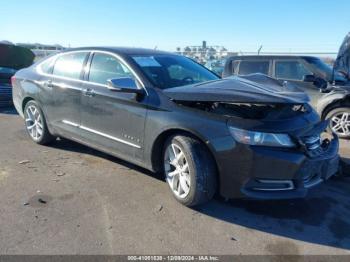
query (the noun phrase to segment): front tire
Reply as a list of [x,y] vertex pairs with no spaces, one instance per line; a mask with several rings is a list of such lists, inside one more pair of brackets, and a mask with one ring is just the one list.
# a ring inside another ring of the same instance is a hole
[[194,138],[188,136],[176,135],[167,140],[164,147],[163,162],[165,177],[168,184],[174,196],[179,202],[188,207],[202,204],[211,200],[216,191],[217,179],[216,168],[213,160],[208,150],[201,142]]
[[350,108],[348,107],[339,107],[341,108],[336,108],[331,110],[326,114],[325,119],[330,120],[329,127],[329,131],[331,131],[335,133],[338,137],[347,139],[350,138]]
[[48,144],[54,140],[55,140],[55,137],[51,135],[47,127],[46,120],[42,111],[40,107],[36,101],[32,100],[25,105],[24,111],[25,123],[25,124],[27,132],[32,140],[36,143],[41,145],[45,145]]

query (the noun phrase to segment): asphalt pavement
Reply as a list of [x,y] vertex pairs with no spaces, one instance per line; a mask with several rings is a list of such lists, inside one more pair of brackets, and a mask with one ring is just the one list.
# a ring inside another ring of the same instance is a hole
[[[350,254],[350,177],[334,178],[311,190],[307,198],[302,200],[276,201],[255,201],[239,200],[226,202],[218,197],[206,205],[195,209],[186,208],[175,201],[163,179],[148,171],[120,160],[65,139],[59,140],[49,147],[36,145],[30,140],[25,131],[23,121],[12,109],[0,110],[0,254],[172,254],[290,254],[294,255],[307,254]],[[350,141],[341,141],[341,154],[344,159],[350,158]]]

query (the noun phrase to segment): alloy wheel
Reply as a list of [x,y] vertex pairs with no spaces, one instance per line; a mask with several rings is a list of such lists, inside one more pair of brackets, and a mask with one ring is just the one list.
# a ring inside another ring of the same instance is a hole
[[339,135],[344,136],[349,136],[350,134],[350,120],[349,113],[347,112],[339,112],[331,117],[330,126],[333,132],[334,132]]
[[25,122],[27,130],[31,137],[36,141],[40,140],[43,134],[43,123],[41,114],[37,107],[35,105],[31,105],[29,106],[28,106],[25,112]]
[[166,179],[171,189],[176,196],[182,199],[186,198],[190,191],[191,182],[190,175],[190,171],[188,162],[182,149],[176,144],[172,143],[167,148],[165,152],[164,167],[165,169]]

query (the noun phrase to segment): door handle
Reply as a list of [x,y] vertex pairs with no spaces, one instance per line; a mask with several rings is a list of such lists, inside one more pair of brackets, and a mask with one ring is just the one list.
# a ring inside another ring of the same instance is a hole
[[48,80],[43,83],[45,87],[46,86],[47,88],[51,88],[50,89],[54,87],[52,80]]
[[85,96],[92,97],[96,94],[95,93],[93,89],[87,88],[89,89],[84,89],[83,92]]

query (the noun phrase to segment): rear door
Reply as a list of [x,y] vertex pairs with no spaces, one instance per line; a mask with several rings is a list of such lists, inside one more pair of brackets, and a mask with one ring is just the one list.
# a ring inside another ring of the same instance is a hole
[[303,79],[305,75],[313,75],[312,71],[307,68],[307,65],[304,64],[303,60],[299,59],[274,59],[274,77],[282,81],[287,81],[293,83],[300,88],[309,95],[311,100],[311,104],[315,106],[317,103],[317,101],[321,95],[320,90],[311,82],[304,82]]
[[48,92],[41,93],[51,97],[48,97],[41,100],[46,101],[50,101],[50,105],[45,105],[47,117],[52,125],[60,131],[67,132],[74,135],[79,133],[78,128],[77,128],[81,120],[81,101],[83,69],[87,61],[89,52],[83,51],[78,51],[74,52],[64,53],[58,56],[54,62],[51,75],[45,74],[43,78],[43,85]]

